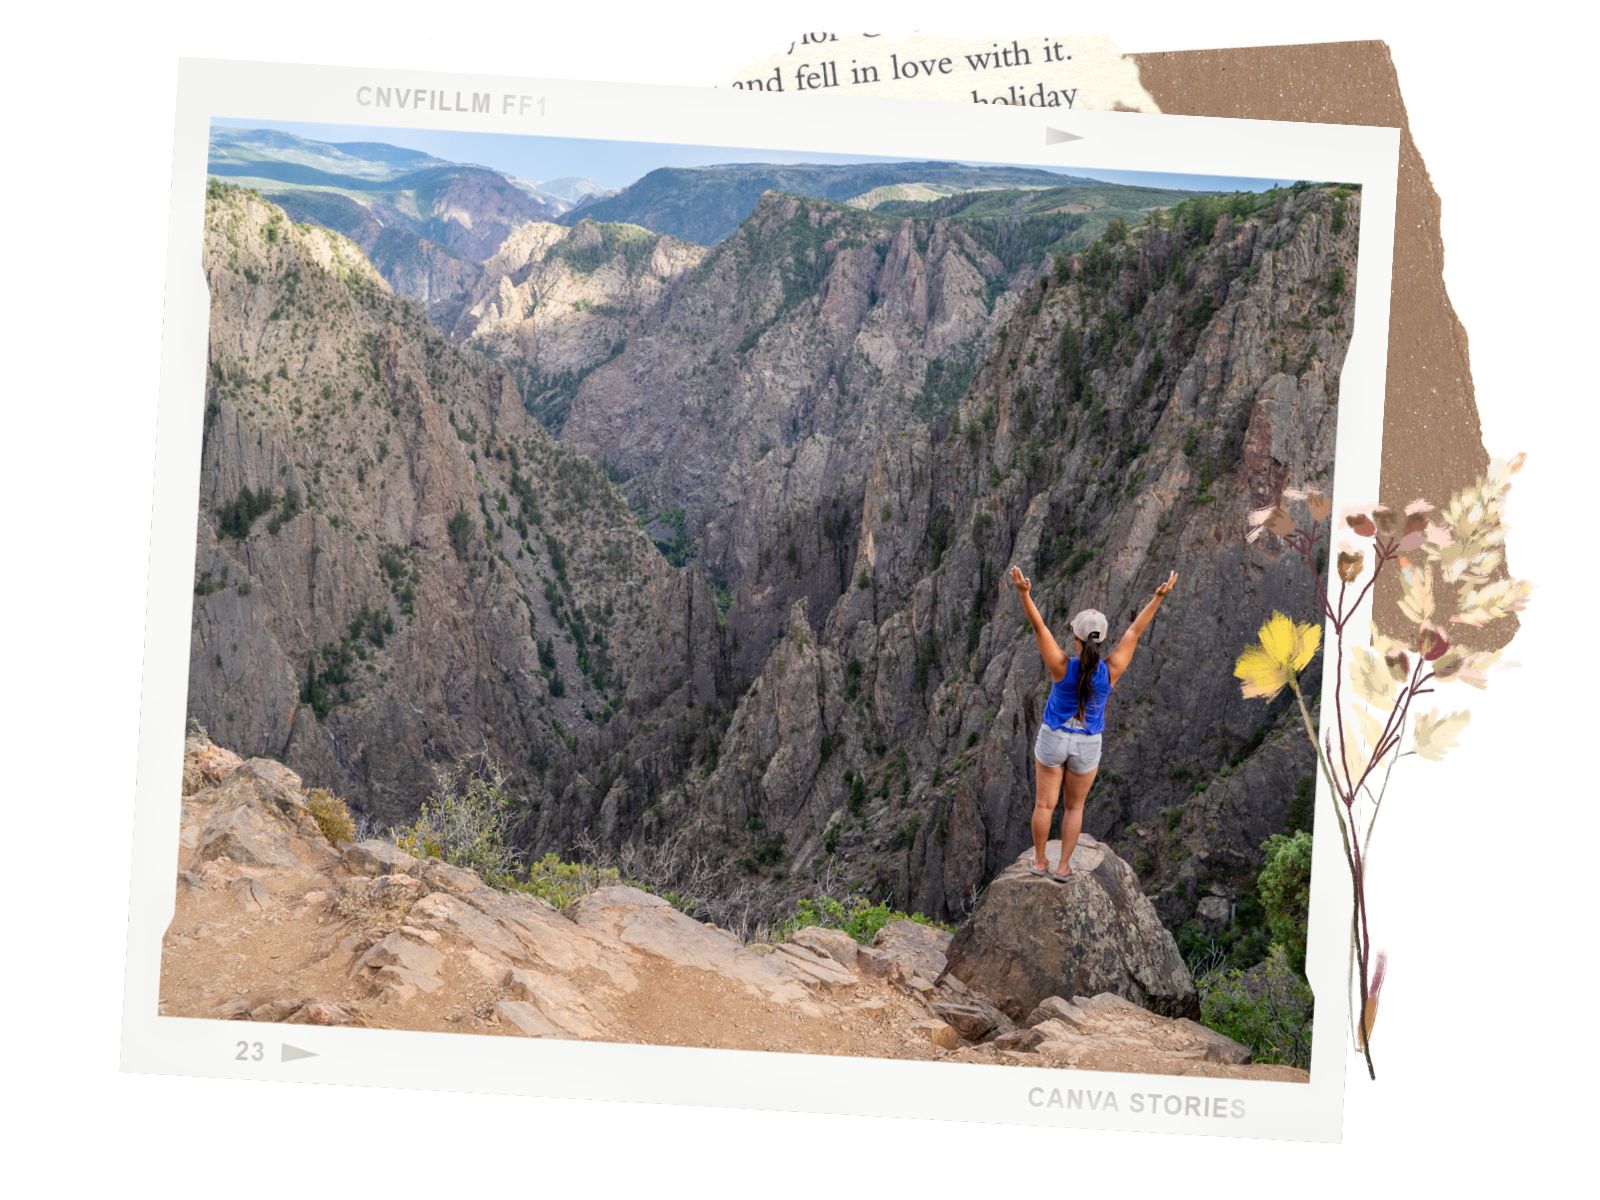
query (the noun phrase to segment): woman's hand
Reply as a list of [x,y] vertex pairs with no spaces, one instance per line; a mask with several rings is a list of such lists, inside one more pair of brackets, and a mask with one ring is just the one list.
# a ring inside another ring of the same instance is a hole
[[1020,595],[1025,596],[1029,595],[1031,587],[1031,580],[1024,575],[1018,566],[1014,565],[1010,569],[1010,581]]
[[1170,593],[1174,586],[1177,579],[1177,575],[1175,571],[1170,573],[1165,582],[1158,586],[1155,591],[1155,597],[1159,599],[1163,599]]

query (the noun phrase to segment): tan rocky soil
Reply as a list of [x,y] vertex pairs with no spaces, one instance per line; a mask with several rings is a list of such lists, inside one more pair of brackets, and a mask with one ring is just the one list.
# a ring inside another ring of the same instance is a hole
[[164,941],[160,1011],[168,1015],[934,1060],[1024,1064],[1138,1072],[1304,1080],[1292,1068],[1249,1065],[1245,1049],[1191,1022],[1160,1017],[1109,994],[1071,1001],[1051,996],[1018,1023],[943,970],[950,934],[909,922],[894,922],[865,947],[835,929],[805,928],[781,945],[747,944],[634,887],[603,887],[560,912],[540,898],[488,888],[474,872],[413,858],[386,841],[331,847],[307,810],[299,777],[275,761],[239,758],[197,736],[186,747],[181,855],[175,915]]

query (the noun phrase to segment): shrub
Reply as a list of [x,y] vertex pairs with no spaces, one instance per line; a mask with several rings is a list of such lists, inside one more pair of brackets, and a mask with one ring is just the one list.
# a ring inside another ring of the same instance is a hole
[[566,862],[551,852],[529,866],[527,880],[516,883],[516,889],[544,899],[558,909],[564,909],[580,898],[599,888],[621,884],[623,879],[618,869],[577,862]]
[[910,920],[919,924],[944,929],[948,927],[920,913],[908,913],[892,909],[885,903],[872,903],[860,895],[843,900],[827,896],[803,898],[796,903],[794,915],[776,927],[773,933],[773,941],[785,940],[801,929],[816,926],[840,929],[862,944],[869,943],[884,926],[896,920]]
[[471,524],[470,519],[463,507],[459,507],[448,522],[447,531],[451,545],[457,557],[462,561],[467,561],[470,552]]
[[455,866],[476,871],[486,882],[499,887],[509,886],[521,854],[507,843],[513,819],[513,801],[506,789],[506,777],[496,764],[486,760],[477,765],[462,763],[453,768],[435,767],[435,784],[412,825],[396,833],[396,843],[415,856],[438,858]]
[[1257,888],[1263,911],[1265,925],[1274,942],[1283,947],[1290,965],[1298,972],[1304,972],[1312,853],[1312,835],[1302,829],[1291,836],[1273,834],[1263,846],[1266,856],[1258,878]]
[[255,520],[274,506],[275,501],[271,490],[265,487],[255,492],[248,486],[243,486],[235,498],[222,506],[217,512],[217,529],[220,537],[239,539],[247,537]]
[[355,824],[351,813],[344,800],[325,788],[314,788],[308,794],[306,800],[308,810],[326,839],[334,845],[355,840]]
[[1312,989],[1292,967],[1282,947],[1274,947],[1266,960],[1247,970],[1218,971],[1198,981],[1201,998],[1201,1018],[1205,1025],[1251,1048],[1256,1062],[1286,1064],[1306,1069],[1309,1064],[1313,1008]]

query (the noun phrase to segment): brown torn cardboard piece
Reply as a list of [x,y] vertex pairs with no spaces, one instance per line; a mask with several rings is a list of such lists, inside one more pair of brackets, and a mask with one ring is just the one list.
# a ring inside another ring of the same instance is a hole
[[[1466,331],[1453,310],[1444,282],[1440,202],[1408,126],[1405,107],[1388,47],[1381,41],[1134,54],[1142,83],[1164,113],[1398,127],[1401,135],[1381,472],[1380,500],[1401,506],[1419,497],[1440,505],[1488,467],[1470,369]],[[1519,626],[1514,616],[1461,637],[1478,648],[1498,648],[1511,640]],[[1394,613],[1400,592],[1398,572],[1380,578],[1373,612]]]

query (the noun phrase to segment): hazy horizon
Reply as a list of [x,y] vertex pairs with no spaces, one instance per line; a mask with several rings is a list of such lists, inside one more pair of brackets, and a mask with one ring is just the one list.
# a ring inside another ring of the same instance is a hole
[[1294,181],[1176,173],[1109,170],[922,156],[881,156],[736,147],[552,137],[534,134],[508,134],[215,117],[211,127],[282,132],[326,144],[374,142],[425,153],[450,162],[488,167],[533,184],[572,177],[588,179],[610,190],[624,187],[662,167],[692,168],[734,164],[815,165],[940,161],[980,167],[1018,167],[1112,184],[1197,191],[1261,191]]

